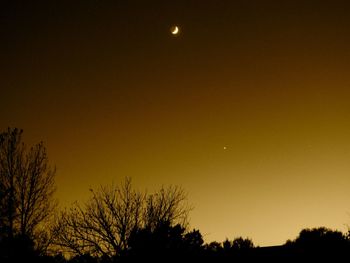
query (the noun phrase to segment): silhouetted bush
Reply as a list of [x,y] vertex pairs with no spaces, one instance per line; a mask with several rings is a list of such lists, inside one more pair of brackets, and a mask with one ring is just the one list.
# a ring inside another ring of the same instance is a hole
[[159,262],[163,261],[168,262],[182,262],[191,260],[200,257],[203,241],[202,236],[198,230],[194,230],[190,232],[186,233],[184,228],[179,224],[172,226],[167,220],[153,229],[146,228],[135,230],[130,237],[130,246],[128,256],[128,260],[147,260],[147,262]]
[[334,260],[342,258],[348,253],[349,247],[349,241],[347,237],[340,231],[336,231],[323,227],[318,227],[320,228],[304,229],[302,230],[297,238],[293,241],[288,241],[285,246],[289,248],[293,253],[296,257],[311,260]]

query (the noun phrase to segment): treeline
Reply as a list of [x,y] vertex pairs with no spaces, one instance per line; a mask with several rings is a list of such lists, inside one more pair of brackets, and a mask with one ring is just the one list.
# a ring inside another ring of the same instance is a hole
[[324,228],[304,229],[295,240],[287,241],[283,246],[269,247],[256,247],[251,239],[240,237],[222,242],[205,243],[199,230],[189,228],[189,213],[192,208],[188,205],[186,192],[182,188],[174,186],[164,187],[153,193],[142,192],[134,189],[130,178],[126,178],[121,184],[100,187],[96,189],[90,189],[90,199],[85,203],[76,203],[62,211],[58,211],[57,202],[54,198],[55,186],[54,182],[55,172],[49,165],[45,147],[41,142],[28,149],[22,141],[22,130],[9,128],[8,130],[0,134],[0,262],[152,262],[195,262],[199,261],[222,262],[244,262],[268,260],[272,262],[281,262],[320,261],[327,260],[331,262],[347,255],[350,251],[350,235]]

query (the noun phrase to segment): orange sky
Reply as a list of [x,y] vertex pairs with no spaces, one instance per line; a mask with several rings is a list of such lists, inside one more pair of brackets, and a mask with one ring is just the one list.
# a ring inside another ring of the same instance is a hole
[[[63,207],[76,200],[84,200],[89,194],[88,188],[120,181],[126,176],[131,176],[136,188],[153,190],[168,184],[180,185],[189,192],[189,201],[194,207],[191,216],[191,225],[201,231],[207,241],[230,239],[238,236],[251,237],[256,245],[275,245],[296,237],[301,228],[323,226],[345,231],[350,219],[350,27],[350,5],[344,1],[269,1],[112,1],[82,1],[21,3],[17,1],[6,1],[0,9],[0,122],[2,131],[9,126],[23,128],[25,141],[29,144],[45,140],[51,162],[57,166],[57,195]],[[181,27],[181,35],[175,38],[169,32],[174,23]]]

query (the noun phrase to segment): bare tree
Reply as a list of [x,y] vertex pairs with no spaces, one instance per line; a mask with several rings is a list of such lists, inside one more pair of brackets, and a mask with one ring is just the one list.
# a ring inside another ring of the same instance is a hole
[[15,129],[11,130],[9,127],[8,131],[0,134],[0,176],[1,194],[2,198],[0,200],[0,212],[2,235],[6,237],[12,238],[14,234],[14,226],[17,213],[16,209],[17,205],[15,186],[16,184],[16,179],[18,176],[23,159],[23,144],[21,144],[21,140],[22,130]]
[[120,186],[100,187],[96,192],[90,188],[92,196],[83,208],[76,202],[72,208],[61,213],[61,216],[56,224],[55,231],[57,234],[56,244],[68,249],[68,251],[78,254],[90,253],[94,255],[102,255],[110,257],[118,255],[127,248],[127,242],[132,230],[139,227],[144,197],[144,195],[132,189],[130,179],[126,179],[126,181]]
[[55,191],[54,179],[55,175],[55,170],[49,167],[46,149],[41,141],[27,151],[25,145],[21,140],[23,131],[16,128],[12,129],[8,127],[8,130],[0,134],[0,194],[2,197],[0,203],[0,226],[4,231],[0,234],[11,239],[14,235],[25,235],[37,242],[39,237],[43,236],[42,230],[44,231],[43,225],[51,216],[56,205],[53,195]]
[[188,208],[185,204],[186,202],[186,196],[182,188],[176,187],[162,188],[159,192],[149,195],[133,190],[130,179],[128,178],[120,186],[100,187],[97,191],[91,190],[92,195],[86,204],[82,207],[76,202],[71,209],[62,212],[55,226],[54,232],[57,233],[56,244],[64,248],[69,252],[82,255],[88,253],[92,255],[112,257],[122,255],[129,247],[130,237],[135,230],[148,227],[148,229],[158,226],[161,222],[165,222],[173,224],[187,222]]
[[18,185],[17,198],[19,200],[18,205],[18,211],[20,218],[20,233],[24,235],[32,236],[34,233],[37,226],[51,215],[56,205],[52,198],[55,191],[54,181],[55,171],[50,169],[48,165],[48,160],[46,150],[42,142],[41,142],[30,149],[26,155],[20,171],[16,180]]
[[169,223],[171,226],[177,224],[186,227],[188,223],[188,214],[191,209],[187,203],[187,194],[181,187],[177,186],[171,186],[167,188],[163,187],[157,192],[153,194],[148,195],[146,199],[146,208],[144,212],[144,227],[153,230],[161,224],[165,222]]

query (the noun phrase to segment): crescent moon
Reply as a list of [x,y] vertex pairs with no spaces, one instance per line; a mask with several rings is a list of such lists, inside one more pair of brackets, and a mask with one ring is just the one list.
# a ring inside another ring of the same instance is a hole
[[175,35],[179,33],[179,29],[178,26],[174,26],[171,31],[172,34]]

